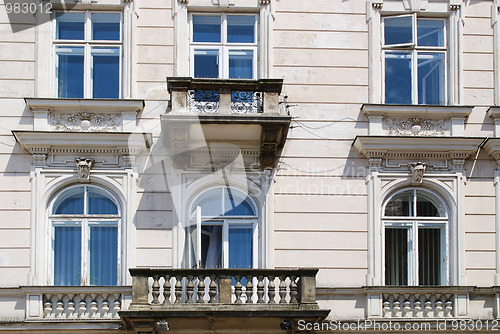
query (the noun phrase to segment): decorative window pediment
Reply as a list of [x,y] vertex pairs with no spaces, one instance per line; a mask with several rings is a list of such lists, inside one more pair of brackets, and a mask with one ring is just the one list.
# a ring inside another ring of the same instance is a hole
[[25,98],[26,106],[34,113],[34,125],[33,130],[38,131],[102,132],[111,132],[136,131],[137,114],[144,108],[144,100],[102,99],[53,99]]
[[472,112],[473,106],[440,106],[418,105],[397,105],[375,104],[364,104],[361,109],[366,117],[369,119],[369,135],[376,135],[401,136],[451,136],[455,137],[464,136],[465,128],[465,122],[469,114]]
[[364,155],[370,161],[370,168],[376,169],[397,170],[408,170],[412,163],[425,163],[427,172],[434,170],[441,171],[452,170],[461,171],[467,158],[477,150],[485,138],[430,137],[400,136],[357,136],[353,144],[360,154]]

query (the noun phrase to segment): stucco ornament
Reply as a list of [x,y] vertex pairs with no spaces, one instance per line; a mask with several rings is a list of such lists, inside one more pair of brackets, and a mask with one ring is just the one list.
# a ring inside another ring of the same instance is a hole
[[86,158],[79,158],[75,160],[76,165],[79,179],[82,181],[89,181],[90,175],[90,170],[92,167],[94,163],[94,159]]
[[412,174],[412,183],[415,184],[421,184],[423,180],[424,174],[427,166],[426,164],[421,162],[416,162],[418,163],[411,163],[409,166],[410,170]]

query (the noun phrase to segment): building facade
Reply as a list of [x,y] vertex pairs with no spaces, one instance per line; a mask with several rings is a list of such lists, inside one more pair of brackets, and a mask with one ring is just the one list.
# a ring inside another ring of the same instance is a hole
[[43,332],[144,333],[189,332],[286,332],[349,331],[456,332],[495,331],[500,325],[500,24],[499,0],[312,0],[86,0],[74,2],[4,0],[0,5],[0,139],[0,332]]

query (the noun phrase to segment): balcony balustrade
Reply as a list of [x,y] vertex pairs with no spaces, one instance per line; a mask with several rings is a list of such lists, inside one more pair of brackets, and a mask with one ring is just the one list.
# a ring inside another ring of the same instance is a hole
[[192,306],[203,308],[231,306],[248,306],[253,309],[259,308],[312,309],[317,309],[316,298],[316,283],[315,276],[318,269],[158,269],[131,269],[130,272],[133,278],[133,288],[131,309],[141,310],[146,309],[173,309]]

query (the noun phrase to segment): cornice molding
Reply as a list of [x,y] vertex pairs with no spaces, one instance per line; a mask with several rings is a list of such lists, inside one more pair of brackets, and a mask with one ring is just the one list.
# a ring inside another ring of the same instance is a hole
[[441,119],[461,117],[464,118],[468,117],[475,106],[445,106],[423,105],[403,105],[381,104],[363,104],[361,108],[365,116],[395,117],[397,116],[431,118]]
[[144,100],[108,99],[68,99],[54,98],[56,99],[48,98],[25,98],[26,105],[33,112],[42,110],[46,110],[52,112],[96,112],[105,113],[128,112],[135,112],[137,113],[143,110],[144,106]]

